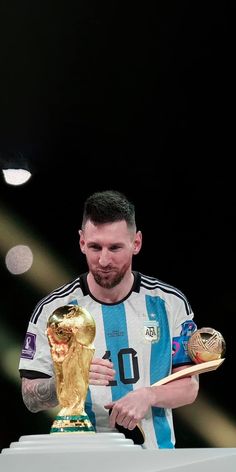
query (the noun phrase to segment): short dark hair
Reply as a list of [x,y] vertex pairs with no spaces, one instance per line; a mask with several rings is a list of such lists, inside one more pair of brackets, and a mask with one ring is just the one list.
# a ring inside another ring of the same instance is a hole
[[89,220],[96,225],[97,224],[112,223],[113,222],[125,220],[128,226],[136,229],[135,214],[135,208],[134,204],[130,202],[124,194],[118,191],[112,190],[105,190],[107,191],[96,192],[89,196],[85,202],[84,207],[82,223],[82,229],[85,225],[88,220]]

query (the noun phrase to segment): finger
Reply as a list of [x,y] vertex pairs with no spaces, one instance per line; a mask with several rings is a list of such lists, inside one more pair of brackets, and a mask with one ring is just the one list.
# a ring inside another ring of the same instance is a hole
[[106,373],[102,372],[90,371],[89,374],[89,378],[92,379],[96,380],[97,379],[105,379],[109,381],[110,381],[114,380],[115,376],[114,373]]
[[[129,429],[130,429],[129,426],[131,421],[129,417],[128,416],[120,415],[117,417],[116,424],[117,424],[124,427],[124,428]],[[131,429],[133,429],[132,427]]]
[[110,414],[109,423],[110,427],[114,428],[116,424],[116,420],[118,415],[118,411],[117,413],[114,408],[113,408],[109,410],[109,416]]
[[106,375],[112,379],[114,378],[115,373],[116,373],[114,369],[108,367],[103,365],[94,364],[92,365],[91,363],[90,368],[90,372],[93,372],[101,374]]
[[101,365],[106,367],[111,368],[113,367],[113,363],[108,359],[94,358],[91,363],[91,365],[95,364],[97,365]]
[[124,412],[119,412],[119,413],[116,417],[116,423],[119,425],[131,430],[135,428],[138,423],[138,422],[130,413],[126,412],[122,411]]
[[94,372],[90,371],[89,374],[89,378],[92,379],[96,380],[97,379],[104,379],[109,380],[107,381],[113,380],[114,376],[115,375],[108,373],[110,374],[108,374],[101,372],[102,373],[98,372]]
[[128,423],[127,421],[127,424],[123,424],[124,427],[132,431],[133,430],[137,427],[137,421],[131,419]]
[[89,378],[89,384],[92,385],[98,385],[105,386],[109,385],[109,380],[103,379],[99,379],[101,378],[97,379]]
[[104,408],[109,409],[109,410],[112,409],[113,405],[114,407],[115,402],[111,402],[111,403],[104,405]]

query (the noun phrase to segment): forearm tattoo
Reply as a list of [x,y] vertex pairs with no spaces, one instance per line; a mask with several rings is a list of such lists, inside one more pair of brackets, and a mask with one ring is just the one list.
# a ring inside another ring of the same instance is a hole
[[48,378],[32,379],[22,378],[22,394],[23,400],[26,406],[31,412],[35,413],[39,411],[54,407],[58,405],[55,382],[54,378]]

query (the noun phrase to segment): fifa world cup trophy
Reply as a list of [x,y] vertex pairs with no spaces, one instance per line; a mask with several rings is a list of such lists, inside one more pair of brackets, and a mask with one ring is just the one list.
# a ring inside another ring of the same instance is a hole
[[70,304],[56,309],[49,317],[46,331],[48,339],[55,372],[57,395],[60,409],[51,427],[50,433],[71,432],[95,432],[92,424],[84,408],[89,382],[89,370],[95,349],[93,343],[95,337],[96,329],[94,319],[86,309],[77,305]]
[[195,331],[190,338],[188,342],[188,352],[192,360],[197,364],[201,363],[215,360],[223,358],[226,350],[226,344],[224,339],[221,333],[213,328],[208,327],[204,327]]

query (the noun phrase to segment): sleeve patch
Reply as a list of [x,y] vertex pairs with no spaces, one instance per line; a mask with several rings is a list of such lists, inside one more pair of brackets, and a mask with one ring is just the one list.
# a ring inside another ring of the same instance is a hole
[[179,336],[174,337],[172,341],[172,354],[173,366],[178,365],[182,365],[190,363],[192,363],[192,361],[188,353],[188,341],[192,334],[196,331],[197,327],[195,323],[195,322],[189,320],[184,322],[181,327],[181,331]]
[[28,332],[27,331],[25,338],[23,346],[21,353],[21,358],[30,359],[32,360],[34,357],[36,350],[36,334]]

